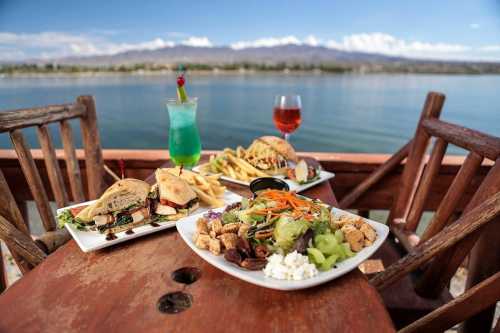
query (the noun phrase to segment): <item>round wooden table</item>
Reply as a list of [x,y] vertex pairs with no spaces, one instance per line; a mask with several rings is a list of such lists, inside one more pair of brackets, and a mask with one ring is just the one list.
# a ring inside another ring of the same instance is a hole
[[[321,286],[299,291],[284,292],[272,290],[252,285],[235,278],[211,266],[190,250],[173,228],[92,253],[83,253],[74,241],[70,241],[12,286],[0,296],[0,332],[225,332],[394,332],[393,325],[379,295],[359,270],[355,270],[335,280]],[[157,302],[163,294],[182,290],[192,296],[192,307],[178,314],[163,314],[157,308]],[[188,286],[172,281],[171,272],[185,266],[200,268],[202,274],[199,280]],[[337,203],[329,183],[324,183],[303,193],[308,196],[319,198],[331,204]],[[245,194],[246,189],[230,185],[231,190]]]

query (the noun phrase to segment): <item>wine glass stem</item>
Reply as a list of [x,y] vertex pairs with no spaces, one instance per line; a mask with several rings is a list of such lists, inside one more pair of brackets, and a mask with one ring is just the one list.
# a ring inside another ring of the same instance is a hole
[[289,141],[290,135],[289,133],[284,133],[284,136],[283,134],[285,141]]

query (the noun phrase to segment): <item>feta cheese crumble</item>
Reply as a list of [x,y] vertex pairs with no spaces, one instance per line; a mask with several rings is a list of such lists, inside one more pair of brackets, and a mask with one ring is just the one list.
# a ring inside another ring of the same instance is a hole
[[267,265],[263,270],[265,276],[283,280],[302,280],[316,276],[318,274],[318,270],[314,264],[310,263],[308,257],[300,254],[296,251],[294,251],[285,256],[278,254],[274,254],[269,257]]

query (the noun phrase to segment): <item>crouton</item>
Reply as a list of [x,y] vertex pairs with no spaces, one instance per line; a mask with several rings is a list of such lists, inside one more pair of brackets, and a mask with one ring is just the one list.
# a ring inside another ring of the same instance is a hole
[[377,236],[375,230],[367,223],[363,222],[363,225],[359,228],[362,233],[364,234],[365,238],[371,242],[373,242],[376,238]]
[[209,245],[211,238],[209,235],[198,234],[197,239],[196,237],[195,243],[196,247],[200,248],[201,249],[205,249],[205,250],[209,249]]
[[222,234],[228,233],[232,233],[236,234],[238,231],[240,227],[240,223],[228,223],[230,224],[225,224],[222,228]]
[[334,227],[339,228],[341,228],[346,225],[353,225],[355,221],[354,220],[354,219],[347,215],[338,215],[334,217],[333,222]]
[[364,247],[367,247],[372,245],[373,243],[373,241],[371,241],[365,238],[364,241]]
[[209,242],[209,248],[210,252],[211,252],[215,255],[219,255],[221,252],[221,242],[217,239],[211,238]]
[[238,231],[238,236],[241,237],[245,238],[247,237],[247,233],[250,227],[250,225],[245,223],[242,223]]
[[363,249],[364,241],[364,237],[363,233],[352,225],[347,224],[342,227],[341,230],[344,234],[344,236],[346,240],[349,244],[351,248],[354,252],[358,252]]
[[196,225],[197,232],[200,234],[208,234],[209,232],[208,227],[208,223],[207,219],[203,218],[201,218],[197,220]]
[[237,241],[238,239],[238,235],[234,233],[226,233],[219,236],[219,237],[223,245],[226,249],[229,249],[236,248]]
[[217,238],[217,234],[214,230],[210,230],[209,232],[209,236],[212,238]]
[[222,233],[222,229],[223,227],[222,222],[218,219],[214,219],[213,221],[212,219],[210,226],[212,231],[213,231],[218,235]]
[[358,229],[359,229],[364,225],[368,223],[364,222],[363,218],[359,217],[361,218],[353,219],[353,225]]

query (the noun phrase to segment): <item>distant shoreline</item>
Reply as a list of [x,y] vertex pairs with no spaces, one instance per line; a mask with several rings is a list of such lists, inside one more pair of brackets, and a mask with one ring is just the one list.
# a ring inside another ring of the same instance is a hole
[[[356,63],[342,62],[316,63],[256,63],[243,62],[239,63],[214,64],[210,63],[187,63],[182,65],[188,72],[200,75],[252,75],[256,74],[301,75],[375,74],[420,74],[467,75],[500,74],[500,64],[478,63],[413,62],[360,62]],[[37,63],[22,63],[18,64],[0,64],[0,76],[5,77],[69,77],[82,76],[86,77],[93,76],[146,75],[150,76],[157,75],[171,75],[177,72],[178,64],[136,63],[96,65],[86,65],[47,63],[43,64]]]
[[[200,76],[246,76],[265,75],[292,76],[331,76],[354,75],[454,75],[458,76],[463,75],[471,76],[490,75],[500,75],[500,73],[469,73],[447,72],[438,73],[434,72],[347,72],[339,73],[308,71],[257,71],[253,70],[243,71],[225,71],[221,70],[215,71],[190,70],[188,74],[194,74]],[[41,73],[37,72],[9,73],[0,73],[0,79],[7,78],[56,78],[101,77],[120,77],[135,76],[139,77],[146,76],[172,76],[176,75],[176,71],[135,71],[125,72],[103,71],[87,72],[61,72]]]

